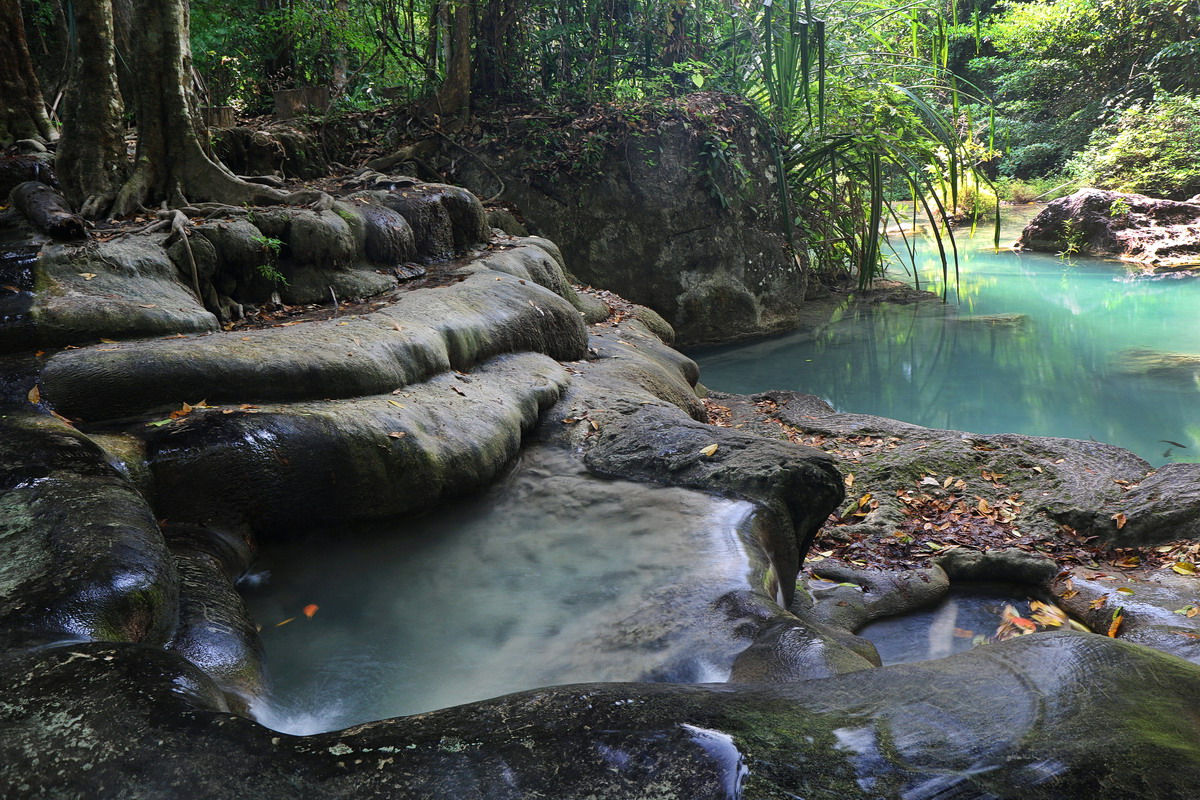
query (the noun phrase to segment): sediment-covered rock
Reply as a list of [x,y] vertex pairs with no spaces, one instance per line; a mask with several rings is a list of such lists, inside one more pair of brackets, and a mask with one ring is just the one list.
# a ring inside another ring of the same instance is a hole
[[[847,510],[841,535],[889,536],[905,523],[904,505],[923,492],[934,491],[951,507],[962,500],[972,510],[983,500],[989,513],[1034,539],[1062,537],[1064,524],[1078,537],[1093,536],[1106,545],[1121,547],[1155,544],[1196,535],[1187,520],[1199,485],[1188,464],[1156,469],[1126,450],[1099,442],[1008,434],[977,434],[926,428],[880,417],[836,412],[819,398],[788,392],[770,392],[750,398],[714,394],[717,401],[733,408],[733,421],[780,436],[792,433],[841,454],[839,468],[853,474],[856,493],[870,493],[872,502],[867,508]],[[765,417],[776,421],[774,429],[763,426],[764,414],[754,401],[764,401]]]
[[1109,256],[1144,265],[1147,269],[1160,272],[1200,268],[1200,204],[1157,199],[1139,195],[1086,188],[1050,203],[1027,225],[1017,242],[1017,247],[1032,250]]

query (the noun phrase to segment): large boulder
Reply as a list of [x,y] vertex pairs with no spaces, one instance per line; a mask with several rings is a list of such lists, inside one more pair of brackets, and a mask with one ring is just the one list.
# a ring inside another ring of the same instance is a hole
[[1115,257],[1140,264],[1154,271],[1170,271],[1200,268],[1200,203],[1171,201],[1132,194],[1086,188],[1066,197],[1051,202],[1027,225],[1017,242],[1018,247],[1030,250]]
[[636,121],[616,107],[601,108],[597,114],[548,123],[538,115],[510,120],[487,135],[499,137],[478,146],[487,154],[487,163],[449,151],[456,179],[483,195],[495,191],[498,174],[506,187],[499,197],[518,206],[537,231],[558,243],[580,282],[611,290],[661,313],[674,327],[681,343],[729,340],[794,328],[806,291],[807,273],[788,251],[777,191],[778,177],[766,140],[766,129],[748,106],[732,97],[702,92],[649,109]]

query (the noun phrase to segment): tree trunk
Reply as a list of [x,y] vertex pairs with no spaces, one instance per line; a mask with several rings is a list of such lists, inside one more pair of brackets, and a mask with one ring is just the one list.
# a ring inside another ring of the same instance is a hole
[[0,145],[7,145],[16,140],[28,138],[46,140],[55,139],[55,133],[47,117],[39,83],[33,69],[26,41],[24,23],[19,0],[0,0]]
[[447,61],[446,76],[435,98],[436,109],[445,119],[464,120],[470,114],[471,66],[471,8],[469,0],[451,0],[451,22],[449,30],[449,56]]
[[62,137],[57,149],[55,167],[63,192],[85,217],[94,218],[108,210],[125,178],[128,168],[124,137],[123,106],[117,83],[113,10],[109,0],[73,0],[78,52],[73,64],[67,90]]
[[[334,60],[332,70],[331,85],[335,94],[340,95],[345,88],[349,71],[348,64],[348,52],[345,35],[339,35],[334,50]],[[348,28],[349,24],[349,0],[337,0],[334,4],[335,20],[336,27],[341,30]]]
[[134,68],[140,79],[132,102],[136,111],[138,142],[133,172],[119,192],[112,211],[113,216],[124,216],[137,210],[141,205],[165,200],[171,207],[180,207],[194,201],[215,201],[233,204],[278,202],[283,195],[266,187],[242,181],[205,153],[191,95],[191,58],[188,40],[188,14],[185,0],[134,0],[133,11],[137,22],[132,31]]
[[513,62],[518,52],[514,32],[521,13],[520,0],[487,0],[482,5],[479,13],[478,32],[475,44],[475,64],[474,73],[475,89],[485,96],[504,97],[512,93],[513,76],[516,66]]

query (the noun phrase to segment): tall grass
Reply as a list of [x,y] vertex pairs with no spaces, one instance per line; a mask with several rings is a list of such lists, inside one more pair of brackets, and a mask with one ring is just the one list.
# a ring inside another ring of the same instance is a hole
[[[968,103],[985,105],[971,86],[965,86],[948,70],[950,30],[957,22],[927,0],[898,5],[882,0],[864,0],[851,4],[832,2],[821,10],[810,0],[765,0],[759,10],[737,17],[745,28],[731,39],[731,46],[742,47],[744,91],[755,102],[775,134],[782,206],[791,239],[793,226],[800,229],[817,271],[855,275],[862,290],[884,270],[883,223],[889,217],[900,223],[894,187],[902,185],[916,206],[934,221],[949,220],[960,205],[959,191],[967,184],[977,200],[989,181],[975,167],[992,149],[991,121],[981,124],[964,110]],[[951,267],[957,275],[957,250],[950,228],[933,225],[947,286]],[[995,241],[999,241],[999,208],[995,203]]]

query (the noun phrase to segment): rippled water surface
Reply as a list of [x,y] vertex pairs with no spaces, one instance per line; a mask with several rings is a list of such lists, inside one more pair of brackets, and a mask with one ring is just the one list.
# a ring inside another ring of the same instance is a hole
[[[959,233],[961,279],[952,314],[933,302],[913,306],[845,310],[825,329],[694,351],[705,386],[738,394],[785,388],[822,396],[838,410],[874,414],[928,426],[984,433],[1005,432],[1099,440],[1127,448],[1156,465],[1171,461],[1200,461],[1200,389],[1200,277],[1132,277],[1120,262],[1089,259],[1062,259],[1052,255],[993,251],[990,229],[974,236]],[[923,287],[941,290],[941,267],[931,242],[922,241],[915,259]],[[1007,212],[1001,243],[1013,241],[1033,211],[1018,208]],[[891,277],[911,280],[898,262],[890,268]]]
[[485,493],[416,519],[268,545],[261,567],[270,574],[243,591],[262,632],[275,698],[255,711],[264,724],[290,733],[310,733],[397,715],[416,713],[551,684],[623,680],[718,681],[727,679],[733,659],[748,644],[713,603],[728,592],[751,590],[751,505],[687,490],[599,479],[585,474],[558,452],[534,447],[510,476]]

